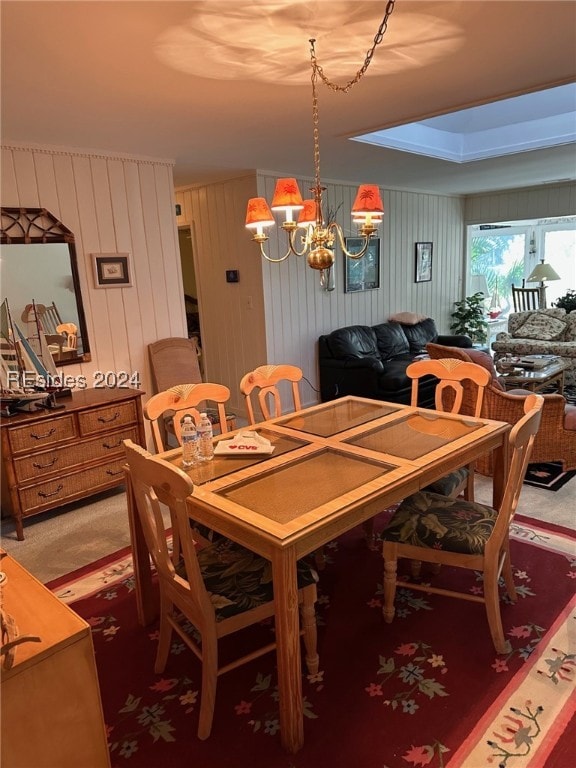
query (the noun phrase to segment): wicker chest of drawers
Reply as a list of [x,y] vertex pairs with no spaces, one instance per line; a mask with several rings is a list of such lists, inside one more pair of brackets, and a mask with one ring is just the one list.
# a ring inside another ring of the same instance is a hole
[[142,392],[137,389],[88,389],[72,393],[71,397],[59,399],[58,404],[65,407],[53,410],[40,410],[3,419],[1,426],[2,460],[2,512],[15,518],[18,539],[23,540],[23,517],[45,511],[124,483],[124,457],[122,441],[128,438],[144,446],[145,440],[141,404]]

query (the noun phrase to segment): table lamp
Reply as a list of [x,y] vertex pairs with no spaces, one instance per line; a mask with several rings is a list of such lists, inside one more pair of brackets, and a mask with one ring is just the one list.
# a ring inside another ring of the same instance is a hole
[[534,269],[526,280],[526,282],[540,282],[539,289],[539,305],[541,309],[546,308],[546,297],[545,293],[546,289],[545,281],[556,280],[562,279],[560,277],[553,268],[542,260]]

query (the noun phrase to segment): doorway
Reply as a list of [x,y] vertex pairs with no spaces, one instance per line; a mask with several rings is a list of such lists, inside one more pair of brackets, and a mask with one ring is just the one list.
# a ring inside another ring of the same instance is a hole
[[179,248],[181,264],[188,337],[196,340],[201,373],[203,374],[200,316],[194,261],[191,227],[187,226],[178,227]]

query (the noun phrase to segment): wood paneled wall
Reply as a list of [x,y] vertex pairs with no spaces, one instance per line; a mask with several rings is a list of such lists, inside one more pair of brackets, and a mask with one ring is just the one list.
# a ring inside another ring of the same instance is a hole
[[[174,213],[174,194],[171,161],[155,160],[49,147],[30,147],[15,145],[2,145],[2,205],[46,208],[74,233],[82,294],[91,352],[91,361],[63,369],[70,376],[85,375],[89,387],[94,383],[94,371],[140,372],[143,390],[152,393],[147,352],[147,343],[169,336],[186,336],[186,328],[180,263]],[[124,288],[95,288],[91,253],[129,252],[133,286]]]
[[464,211],[465,224],[478,224],[502,221],[515,221],[572,215],[576,214],[576,182],[571,182],[559,184],[549,184],[530,188],[487,193],[467,196],[465,200]]

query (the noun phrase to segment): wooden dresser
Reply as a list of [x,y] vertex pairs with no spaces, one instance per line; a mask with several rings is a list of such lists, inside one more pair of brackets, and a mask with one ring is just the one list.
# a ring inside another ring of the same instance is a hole
[[0,569],[8,578],[2,589],[3,610],[14,619],[20,635],[38,636],[41,642],[27,642],[17,645],[12,669],[2,669],[1,686],[1,764],[3,768],[109,768],[110,762],[92,641],[89,625],[8,555],[3,553]]
[[71,396],[57,401],[63,408],[37,411],[3,418],[1,425],[2,467],[2,511],[15,517],[18,540],[23,540],[23,517],[45,511],[124,483],[124,455],[122,441],[128,438],[145,447],[141,400],[142,392],[135,389],[94,389],[73,391]]

